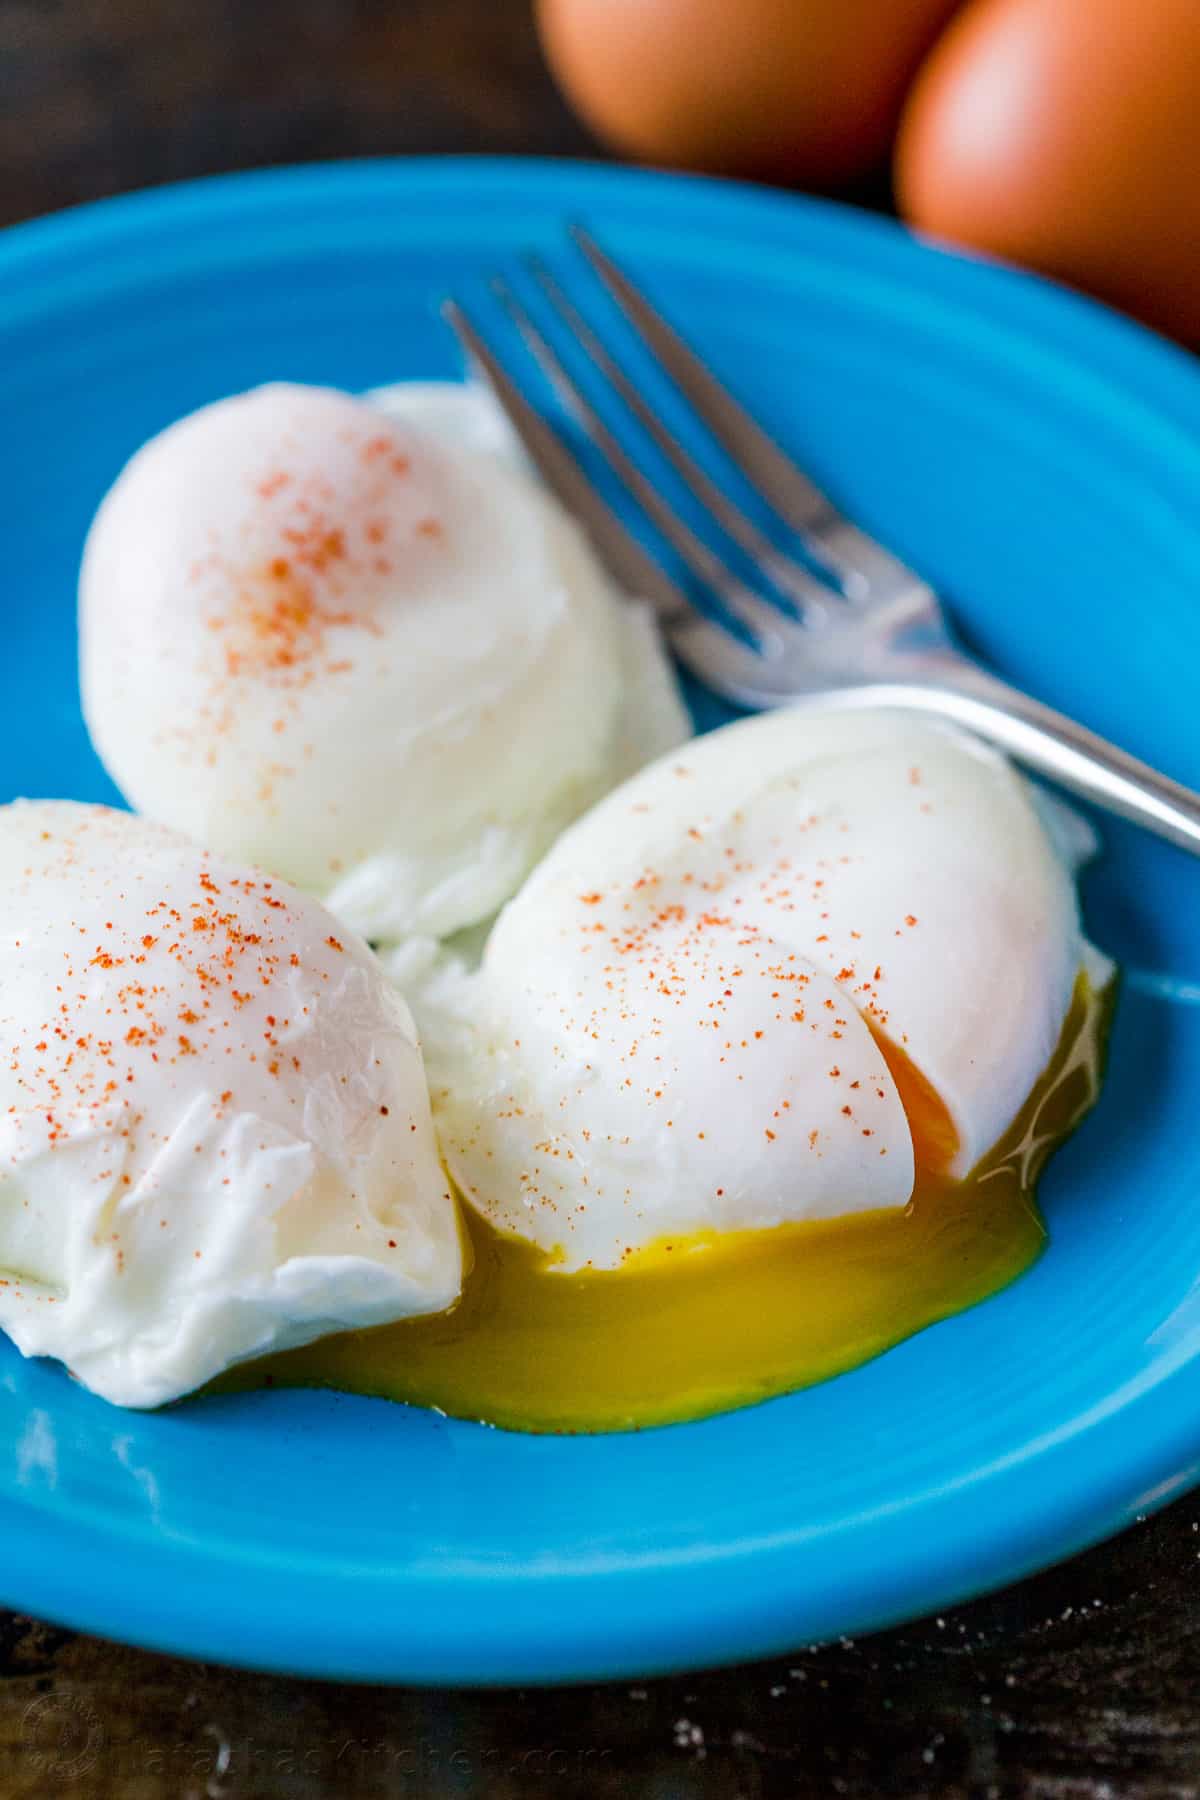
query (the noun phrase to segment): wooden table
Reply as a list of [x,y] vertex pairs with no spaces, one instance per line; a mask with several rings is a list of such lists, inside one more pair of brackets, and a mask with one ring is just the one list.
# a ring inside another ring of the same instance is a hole
[[[479,1694],[347,1687],[245,1674],[132,1651],[0,1612],[0,1795],[89,1800],[296,1800],[403,1795],[653,1795],[668,1800],[796,1795],[1028,1795],[1059,1799],[1200,1794],[1200,1502],[1184,1501],[1110,1545],[980,1603],[898,1631],[712,1674],[559,1691]],[[586,154],[592,147],[558,101],[540,65],[523,0],[0,0],[0,223],[129,187],[233,167],[357,153],[468,149]]]

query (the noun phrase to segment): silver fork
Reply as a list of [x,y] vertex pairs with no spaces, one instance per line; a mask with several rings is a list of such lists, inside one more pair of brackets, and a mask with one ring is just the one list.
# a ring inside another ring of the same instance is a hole
[[610,257],[577,227],[574,241],[657,361],[760,497],[796,536],[816,569],[788,554],[718,486],[653,411],[616,357],[539,261],[528,264],[558,322],[685,482],[725,539],[736,545],[760,579],[757,587],[737,574],[737,558],[719,554],[695,534],[604,422],[537,323],[506,283],[492,285],[569,414],[691,575],[716,599],[726,623],[699,611],[685,592],[627,530],[594,487],[564,438],[529,401],[495,349],[457,302],[447,302],[446,314],[468,355],[489,383],[531,458],[553,491],[585,526],[603,560],[623,588],[653,603],[678,659],[719,695],[754,710],[798,703],[845,710],[884,706],[936,715],[972,730],[1046,778],[1200,855],[1200,795],[991,674],[956,645],[937,596],[921,577],[845,517],[747,413]]

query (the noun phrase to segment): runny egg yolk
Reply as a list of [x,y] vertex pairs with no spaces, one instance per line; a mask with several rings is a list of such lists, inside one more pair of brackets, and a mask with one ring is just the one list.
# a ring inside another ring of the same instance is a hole
[[902,1052],[883,1045],[902,1092],[918,1146],[917,1186],[908,1207],[749,1231],[659,1241],[634,1253],[619,1270],[564,1273],[542,1251],[491,1226],[466,1209],[474,1262],[459,1303],[444,1313],[343,1335],[237,1369],[217,1384],[223,1390],[264,1386],[325,1386],[395,1399],[510,1428],[548,1432],[616,1430],[692,1419],[794,1390],[854,1367],[913,1333],[998,1291],[1034,1262],[1046,1238],[1033,1195],[1037,1174],[1096,1098],[1111,989],[1096,993],[1081,975],[1055,1054],[1010,1130],[964,1181],[944,1174],[958,1144],[945,1107]]
[[933,1086],[915,1065],[905,1051],[877,1028],[872,1028],[872,1035],[893,1079],[910,1128],[917,1171],[938,1175],[949,1171],[960,1148],[959,1135],[948,1110]]

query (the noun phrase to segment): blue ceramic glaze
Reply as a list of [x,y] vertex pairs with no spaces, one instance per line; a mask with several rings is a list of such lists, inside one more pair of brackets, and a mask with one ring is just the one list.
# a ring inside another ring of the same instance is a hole
[[[121,1414],[45,1364],[0,1345],[0,1599],[77,1627],[211,1659],[325,1675],[445,1683],[562,1680],[721,1662],[885,1624],[1009,1580],[1112,1531],[1195,1481],[1200,1450],[1200,865],[1124,826],[1104,825],[1106,852],[1083,889],[1091,934],[1127,968],[1103,1100],[1043,1183],[1051,1246],[1034,1270],[1003,1294],[826,1386],[708,1422],[615,1437],[525,1438],[349,1396],[276,1392],[188,1403],[158,1415]],[[534,246],[578,286],[562,224],[579,216],[636,272],[749,403],[854,513],[940,586],[972,641],[1001,671],[1193,784],[1200,785],[1200,374],[1182,354],[1098,308],[1033,280],[919,245],[894,226],[846,210],[726,184],[577,165],[455,161],[351,164],[218,180],[89,207],[0,236],[0,794],[114,799],[78,716],[73,583],[91,511],[125,458],[151,433],[196,405],[270,377],[366,385],[460,372],[436,303],[450,289],[486,305],[484,277]]]

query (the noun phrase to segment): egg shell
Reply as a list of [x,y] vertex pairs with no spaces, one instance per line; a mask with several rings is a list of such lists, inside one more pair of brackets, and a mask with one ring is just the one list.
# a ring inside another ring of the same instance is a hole
[[1025,265],[1084,290],[1189,343],[1200,342],[1200,8],[1191,0],[977,0],[952,22],[922,68],[905,108],[896,146],[896,193],[909,223],[941,238]]
[[874,0],[539,0],[538,23],[547,59],[568,97],[597,134],[639,160],[825,186],[842,183],[869,169],[885,155],[909,79],[927,47],[960,0],[893,0],[884,8]]

